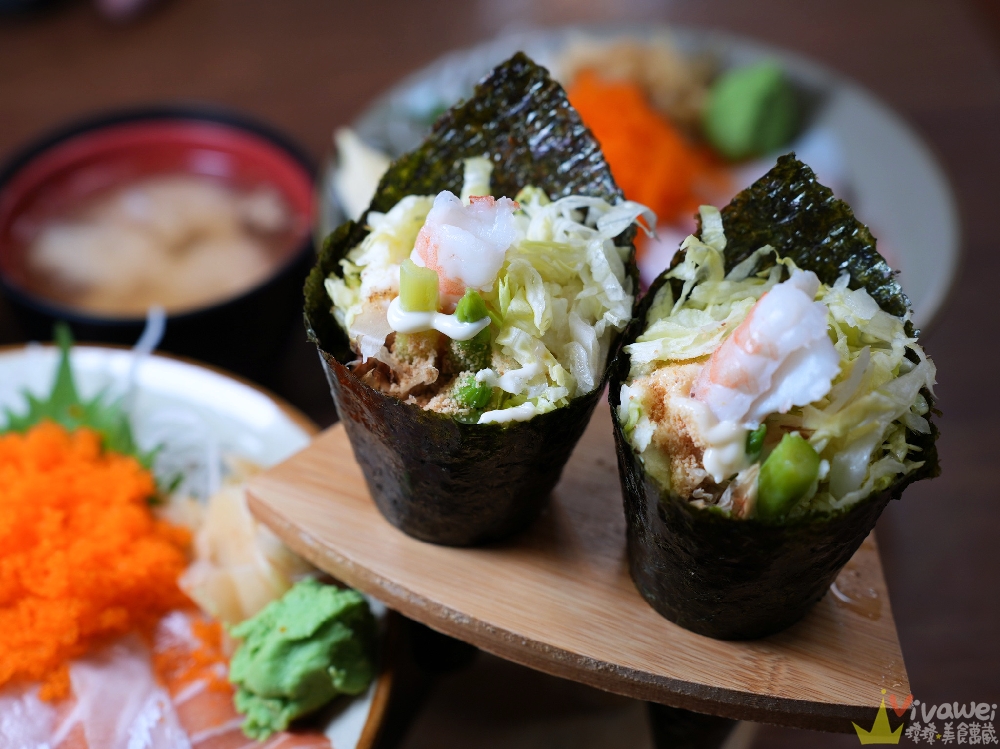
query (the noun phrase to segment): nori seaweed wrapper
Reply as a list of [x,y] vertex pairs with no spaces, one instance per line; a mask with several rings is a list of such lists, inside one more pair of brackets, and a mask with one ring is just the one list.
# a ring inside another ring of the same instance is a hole
[[[782,630],[801,618],[823,595],[874,526],[882,510],[912,482],[939,475],[935,425],[927,435],[908,433],[908,441],[922,450],[907,457],[925,462],[921,468],[896,480],[888,488],[839,511],[824,513],[818,511],[770,523],[755,518],[735,519],[666,492],[646,472],[617,419],[621,385],[628,378],[630,357],[622,350],[613,365],[609,393],[627,524],[627,547],[631,574],[641,594],[661,615],[694,632],[721,639],[754,639]],[[725,256],[727,270],[767,243],[802,268],[814,271],[823,283],[832,285],[843,272],[850,274],[850,288],[866,288],[884,310],[901,317],[910,306],[867,229],[829,189],[817,183],[813,171],[790,155],[779,158],[777,166],[721,210],[727,241]],[[621,344],[633,342],[647,327],[647,314],[657,290],[669,282],[664,271],[642,300]],[[933,406],[929,392],[922,393]],[[672,268],[683,259],[676,256]]]
[[[368,234],[363,217],[359,223],[346,222],[328,237],[305,286],[305,320],[310,339],[318,345],[338,411],[377,506],[391,523],[417,539],[448,545],[470,545],[503,538],[527,526],[540,512],[601,396],[608,368],[595,391],[575,398],[566,407],[511,424],[468,424],[402,401],[363,384],[346,365],[355,359],[348,338],[332,316],[323,281],[332,273],[340,274],[339,261]],[[553,199],[569,195],[588,195],[614,203],[623,197],[593,136],[568,102],[562,88],[521,52],[492,71],[476,88],[473,97],[443,113],[420,148],[395,160],[381,182],[368,210],[386,212],[407,195],[435,195],[443,190],[461,192],[464,158],[489,156],[494,164],[490,190],[495,197],[513,196],[527,184],[541,188]],[[634,228],[615,239],[618,245],[631,247]],[[635,290],[639,289],[632,251],[627,265]]]

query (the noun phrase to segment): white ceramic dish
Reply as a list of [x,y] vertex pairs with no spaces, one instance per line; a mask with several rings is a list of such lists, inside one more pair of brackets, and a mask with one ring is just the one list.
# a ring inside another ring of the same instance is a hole
[[[218,371],[177,359],[153,355],[136,362],[130,350],[76,345],[71,352],[71,364],[81,397],[87,399],[105,390],[108,396],[128,396],[134,432],[138,444],[145,450],[158,446],[165,419],[191,425],[199,436],[210,441],[214,450],[237,455],[264,466],[272,466],[305,447],[317,429],[305,416],[264,391]],[[55,346],[32,345],[0,349],[0,411],[9,407],[19,413],[25,409],[24,390],[41,397],[51,392],[59,354]],[[324,731],[336,749],[370,749],[384,715],[391,681],[391,669],[386,668],[364,696],[338,702]],[[369,599],[385,634],[388,612],[379,602]],[[135,382],[130,393],[129,382]]]
[[[410,75],[377,100],[356,120],[354,127],[366,142],[395,156],[418,145],[434,113],[468,95],[477,81],[514,52],[521,49],[538,62],[557,71],[558,56],[567,44],[582,37],[603,40],[621,36],[643,39],[670,33],[679,49],[688,54],[708,53],[724,68],[743,65],[765,58],[778,60],[798,87],[814,94],[818,104],[806,129],[784,152],[793,150],[816,170],[819,179],[845,198],[880,240],[879,248],[899,273],[903,287],[911,299],[916,326],[927,326],[943,303],[957,270],[960,236],[958,213],[947,179],[929,149],[908,124],[874,96],[846,78],[800,56],[744,38],[712,31],[654,26],[640,27],[566,28],[505,36],[469,49],[452,52]],[[320,232],[324,235],[343,218],[332,189],[330,169],[321,186]],[[740,189],[773,165],[775,156],[737,172],[734,188]]]

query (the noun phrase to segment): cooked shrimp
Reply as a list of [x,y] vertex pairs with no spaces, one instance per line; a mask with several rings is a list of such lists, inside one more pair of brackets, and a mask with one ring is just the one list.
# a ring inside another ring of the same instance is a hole
[[827,307],[813,300],[820,283],[814,272],[795,270],[788,280],[775,286],[757,301],[746,318],[715,351],[695,382],[692,397],[705,403],[720,421],[740,423],[749,429],[756,428],[770,413],[786,413],[792,406],[802,406],[820,399],[830,391],[832,381],[839,373],[840,359],[827,333]]
[[454,305],[464,294],[467,288],[489,291],[503,264],[506,250],[517,237],[518,231],[512,214],[520,208],[516,202],[504,197],[497,199],[490,196],[472,196],[468,207],[451,192],[445,191],[438,194],[424,224],[417,237],[411,260],[418,265],[434,269],[439,275],[439,290],[442,301],[447,305]]

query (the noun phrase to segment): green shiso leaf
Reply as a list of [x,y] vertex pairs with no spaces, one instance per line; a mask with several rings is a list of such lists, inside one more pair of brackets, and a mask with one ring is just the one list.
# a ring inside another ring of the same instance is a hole
[[103,391],[90,400],[82,400],[78,393],[70,363],[69,354],[73,341],[69,327],[63,323],[58,323],[55,328],[55,338],[61,352],[55,382],[48,397],[41,400],[25,390],[28,411],[20,415],[9,409],[5,409],[6,424],[0,429],[0,433],[13,431],[23,433],[45,420],[53,421],[70,431],[83,427],[92,429],[101,435],[104,449],[114,452],[135,457],[148,469],[151,465],[156,451],[144,452],[139,449],[134,439],[128,417],[120,400],[107,402]]
[[[613,204],[623,198],[598,143],[570,104],[562,87],[523,53],[518,53],[492,71],[476,87],[472,97],[444,112],[420,147],[396,160],[383,177],[368,211],[386,212],[407,195],[435,195],[445,189],[458,194],[463,185],[464,158],[489,157],[493,163],[491,193],[494,197],[515,196],[527,185],[542,189],[551,199],[575,194],[599,197]],[[339,261],[366,236],[365,214],[359,222],[345,222],[326,238],[316,263],[305,284],[305,318],[309,336],[342,363],[352,358],[347,341],[330,313],[330,303],[322,284],[331,274],[342,275]],[[632,227],[616,241],[622,246],[631,242],[635,231]],[[630,273],[635,274],[630,260]]]
[[876,248],[876,241],[867,227],[856,218],[848,205],[835,197],[830,189],[820,184],[809,167],[790,154],[778,158],[776,166],[754,184],[741,192],[721,211],[727,240],[725,252],[727,271],[761,247],[770,244],[783,257],[790,257],[799,266],[814,271],[823,283],[833,284],[845,270],[851,277],[851,288],[864,287],[885,311],[898,317],[906,315],[910,305],[891,269]]

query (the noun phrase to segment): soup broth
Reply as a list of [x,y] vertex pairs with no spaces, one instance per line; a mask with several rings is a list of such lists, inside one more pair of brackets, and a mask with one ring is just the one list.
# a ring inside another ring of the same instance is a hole
[[142,317],[154,303],[173,313],[201,307],[242,293],[265,281],[304,232],[280,192],[270,187],[242,189],[204,175],[171,174],[148,177],[89,196],[71,213],[41,221],[24,251],[23,283],[28,290],[62,304],[91,313],[114,317]]

